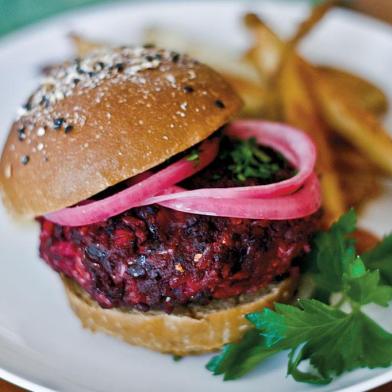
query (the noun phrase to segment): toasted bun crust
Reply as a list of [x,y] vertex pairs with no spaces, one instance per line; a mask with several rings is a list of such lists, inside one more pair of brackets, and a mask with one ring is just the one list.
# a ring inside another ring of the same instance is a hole
[[104,309],[94,302],[82,289],[67,278],[62,278],[71,307],[84,326],[94,332],[102,332],[122,339],[128,343],[134,345],[142,346],[156,351],[178,355],[199,354],[219,349],[224,344],[239,340],[246,330],[250,328],[250,323],[244,318],[245,314],[273,306],[276,301],[286,302],[292,297],[298,282],[298,277],[290,277],[278,284],[270,287],[257,295],[243,296],[236,300],[217,300],[206,306],[196,306],[188,307],[182,311],[170,315],[163,312],[151,311],[147,312],[131,311],[125,311],[117,309]]
[[149,169],[203,140],[231,119],[241,107],[241,101],[228,84],[213,70],[187,57],[163,50],[139,48],[106,49],[84,58],[56,67],[36,92],[32,95],[19,119],[13,124],[0,161],[0,186],[6,206],[15,214],[23,218],[37,216],[69,206],[86,199],[124,180]]

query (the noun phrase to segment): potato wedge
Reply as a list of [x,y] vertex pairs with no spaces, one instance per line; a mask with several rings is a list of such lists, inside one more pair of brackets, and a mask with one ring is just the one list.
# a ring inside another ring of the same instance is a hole
[[337,135],[333,135],[331,142],[335,159],[335,165],[339,176],[339,180],[343,191],[346,208],[355,207],[358,212],[370,201],[379,195],[383,189],[380,180],[380,174],[376,168],[370,164],[368,160],[360,154],[356,148]]
[[317,72],[316,68],[308,67],[307,73],[310,83],[312,83],[321,111],[325,120],[331,128],[357,148],[364,156],[381,170],[387,174],[392,175],[392,138],[387,132],[375,116],[370,112],[365,110],[354,102],[350,100],[348,96],[344,94],[321,73]]
[[326,0],[320,4],[313,7],[309,15],[299,26],[295,34],[287,42],[288,47],[296,47],[300,41],[314,29],[320,21],[334,6],[339,4],[342,0]]
[[334,221],[344,212],[345,208],[344,197],[340,187],[339,178],[334,167],[334,160],[328,139],[327,128],[319,114],[310,90],[301,75],[302,68],[308,64],[302,62],[294,53],[284,63],[279,74],[279,89],[282,102],[283,114],[285,121],[297,127],[306,131],[314,141],[318,150],[317,170],[321,175],[321,183],[323,198],[323,204],[326,215],[326,220],[330,223]]
[[332,67],[323,65],[317,67],[318,71],[322,73],[326,79],[338,89],[339,89],[340,93],[345,95],[355,104],[365,110],[367,110],[377,115],[382,115],[388,110],[388,103],[387,98],[383,91],[375,85],[359,76],[347,71]]
[[282,60],[282,56],[285,49],[285,43],[255,14],[249,13],[244,16],[244,23],[251,33],[253,35],[255,44],[251,48],[246,54],[245,57],[248,61],[254,64],[261,78],[266,85],[270,84],[274,79],[279,69]]

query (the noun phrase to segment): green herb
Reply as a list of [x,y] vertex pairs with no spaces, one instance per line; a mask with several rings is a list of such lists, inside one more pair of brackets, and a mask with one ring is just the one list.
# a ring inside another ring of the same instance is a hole
[[266,180],[271,178],[279,169],[279,165],[275,162],[272,162],[272,158],[260,148],[255,138],[251,138],[246,140],[238,140],[233,143],[233,149],[226,153],[231,159],[234,162],[228,166],[236,178],[241,181],[244,181],[248,178],[257,178]]
[[264,337],[260,335],[260,332],[255,329],[248,330],[242,339],[239,343],[231,344],[227,344],[222,348],[222,352],[218,355],[213,357],[207,365],[207,369],[211,371],[215,375],[224,374],[224,380],[231,380],[240,378],[258,365],[266,359],[279,351],[279,349],[270,349],[266,348],[260,351],[260,347],[264,347]]
[[199,164],[200,157],[200,153],[198,148],[197,147],[190,149],[189,155],[185,158],[189,161],[194,161],[196,165]]
[[183,359],[183,356],[177,355],[173,355],[173,361],[178,362]]
[[245,316],[256,328],[247,332],[240,342],[224,346],[223,350],[208,363],[207,368],[215,374],[223,374],[225,380],[235,379],[244,375],[271,356],[282,351],[288,351],[288,373],[297,381],[315,384],[328,384],[335,377],[347,371],[363,367],[373,368],[390,366],[392,362],[392,335],[363,313],[362,306],[371,303],[386,306],[392,299],[392,287],[385,285],[391,278],[392,236],[386,237],[382,243],[360,257],[356,255],[354,241],[348,237],[356,228],[356,217],[353,210],[346,214],[327,232],[322,232],[316,236],[308,262],[316,283],[323,293],[323,298],[329,298],[332,293],[338,293],[340,299],[332,305],[313,299],[303,299],[298,301],[297,306],[276,304],[275,311],[268,309]]
[[319,292],[327,293],[334,292],[340,292],[343,288],[343,274],[348,262],[354,258],[356,253],[354,240],[348,237],[355,231],[356,225],[356,215],[354,210],[350,210],[349,212],[342,216],[338,222],[334,224],[327,232],[321,232],[317,234],[313,241],[312,250],[306,261],[310,269],[314,274],[314,278]]
[[386,284],[392,285],[392,234],[383,239],[383,241],[373,249],[363,254],[362,258],[366,266],[370,269],[377,269],[380,271],[381,279]]

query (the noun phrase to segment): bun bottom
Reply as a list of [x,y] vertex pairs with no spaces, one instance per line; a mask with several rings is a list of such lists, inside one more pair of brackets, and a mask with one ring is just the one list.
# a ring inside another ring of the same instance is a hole
[[91,299],[88,294],[72,281],[67,278],[62,278],[70,305],[77,317],[81,320],[83,327],[95,332],[102,332],[120,338],[130,344],[145,347],[152,350],[177,355],[201,354],[219,349],[222,345],[239,340],[245,332],[252,326],[243,316],[248,313],[258,311],[266,307],[271,307],[276,302],[286,302],[292,297],[297,286],[298,276],[291,276],[280,282],[269,286],[256,294],[248,295],[243,295],[234,299],[216,300],[205,306],[197,305],[188,306],[169,314],[159,311],[140,312],[136,310],[104,309]]

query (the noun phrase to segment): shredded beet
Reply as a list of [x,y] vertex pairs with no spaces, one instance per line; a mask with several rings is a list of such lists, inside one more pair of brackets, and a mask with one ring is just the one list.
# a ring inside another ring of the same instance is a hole
[[317,217],[288,221],[256,221],[211,217],[181,213],[161,207],[152,206],[135,209],[103,223],[77,228],[61,227],[41,218],[42,226],[40,252],[43,259],[56,270],[72,278],[92,296],[102,307],[135,307],[139,309],[162,308],[169,311],[176,305],[192,302],[206,303],[213,298],[225,298],[256,290],[270,283],[274,278],[287,272],[293,259],[307,250],[309,238],[317,227]]

